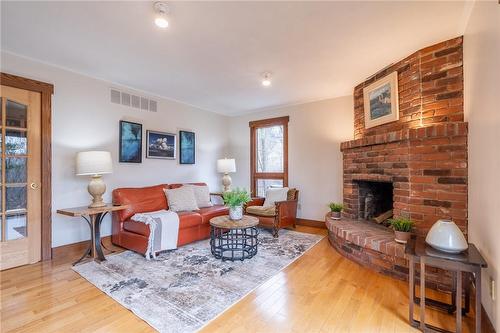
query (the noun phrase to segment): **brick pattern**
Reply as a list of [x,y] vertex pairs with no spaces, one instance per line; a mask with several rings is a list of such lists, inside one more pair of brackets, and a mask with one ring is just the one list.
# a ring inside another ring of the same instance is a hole
[[[407,281],[409,272],[408,265],[408,261],[404,254],[404,246],[395,242],[393,232],[388,229],[383,230],[367,222],[351,220],[344,220],[334,221],[327,216],[325,219],[329,234],[329,240],[331,245],[341,254],[347,258],[365,267],[367,267],[375,271],[398,279]],[[426,266],[426,286],[432,289],[449,292],[452,285],[452,278],[449,272],[429,266]],[[419,282],[418,276],[419,269],[417,265],[417,285]],[[381,247],[373,246],[375,244],[386,245]]]
[[[416,52],[404,59],[380,71],[354,88],[354,138],[358,139],[368,136],[393,132],[403,129],[412,128],[446,122],[459,122],[464,120],[463,105],[463,37],[458,37],[423,49]],[[365,130],[364,121],[363,88],[394,71],[398,71],[399,121],[382,125]]]
[[386,181],[393,183],[394,216],[410,217],[416,224],[415,228],[418,235],[424,236],[432,225],[440,218],[451,218],[467,236],[467,123],[444,123],[431,126],[397,131],[342,143],[344,176],[343,181],[344,208],[343,217],[354,219],[359,218],[358,185],[356,180]]

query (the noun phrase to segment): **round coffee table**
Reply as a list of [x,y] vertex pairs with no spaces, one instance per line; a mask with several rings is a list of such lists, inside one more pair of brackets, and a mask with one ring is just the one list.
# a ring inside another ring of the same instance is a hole
[[251,258],[257,254],[258,242],[258,231],[256,227],[259,222],[258,218],[250,216],[244,215],[241,220],[236,221],[230,220],[228,215],[211,218],[210,223],[211,227],[210,238],[211,253],[218,259],[234,261],[237,260],[243,260]]

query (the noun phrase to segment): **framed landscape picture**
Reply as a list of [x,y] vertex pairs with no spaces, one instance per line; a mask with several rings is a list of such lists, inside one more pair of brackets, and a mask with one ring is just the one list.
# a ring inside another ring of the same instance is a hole
[[398,80],[397,73],[396,71],[376,81],[363,89],[365,120],[365,128],[369,128],[395,121],[399,119],[398,90]]
[[179,160],[180,164],[195,164],[195,133],[187,131],[179,131],[180,143],[180,153]]
[[142,126],[141,124],[125,121],[120,121],[119,126],[119,162],[132,163],[142,163]]
[[146,156],[147,158],[164,159],[176,159],[176,134],[160,132],[155,131],[147,130],[147,147]]

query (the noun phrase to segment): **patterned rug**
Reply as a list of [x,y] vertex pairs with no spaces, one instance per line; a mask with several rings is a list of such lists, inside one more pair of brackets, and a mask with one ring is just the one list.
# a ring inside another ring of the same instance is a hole
[[242,262],[223,262],[214,258],[211,254],[208,240],[201,241],[161,254],[156,261],[148,261],[142,256],[130,251],[108,256],[106,261],[101,264],[91,262],[75,266],[74,270],[101,290],[123,305],[160,332],[192,332],[201,328],[229,307],[291,263],[323,238],[323,236],[281,229],[279,238],[273,238],[268,230],[259,230],[259,244],[257,256]]

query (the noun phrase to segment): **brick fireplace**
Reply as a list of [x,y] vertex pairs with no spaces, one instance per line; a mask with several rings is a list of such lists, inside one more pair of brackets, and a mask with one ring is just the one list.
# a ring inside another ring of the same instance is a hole
[[393,187],[393,212],[395,217],[402,216],[411,218],[416,224],[415,229],[422,237],[439,218],[451,218],[466,234],[467,230],[467,122],[438,124],[421,128],[401,130],[342,143],[341,149],[343,153],[344,173],[344,217],[353,219],[364,218],[360,213],[363,209],[360,197],[363,193],[363,182],[369,181],[390,183]]
[[[343,142],[340,147],[343,155],[343,199],[344,207],[343,218],[338,222],[327,219],[330,241],[339,252],[349,258],[383,273],[403,279],[407,278],[408,266],[404,253],[404,246],[393,241],[393,235],[390,229],[369,221],[376,215],[392,208],[394,217],[407,217],[415,221],[415,231],[418,236],[425,236],[430,227],[440,218],[452,219],[467,236],[467,143],[468,125],[464,122],[463,95],[462,36],[420,50],[380,71],[354,88],[354,140]],[[394,71],[398,73],[399,120],[386,124],[366,129],[364,123],[363,88]],[[449,276],[443,272],[436,271],[427,273],[433,275],[429,278],[431,287],[437,288],[449,286]]]
[[[382,70],[354,88],[354,117],[355,125],[354,140],[342,143],[341,150],[343,154],[344,180],[343,190],[345,211],[344,216],[350,218],[359,218],[359,181],[370,181],[391,182],[394,188],[393,197],[394,216],[408,217],[416,222],[416,231],[423,236],[438,218],[451,218],[467,234],[467,125],[464,121],[463,104],[462,36],[420,50],[400,61]],[[368,129],[364,129],[363,87],[394,71],[398,72],[399,100],[399,120],[394,122]]]

